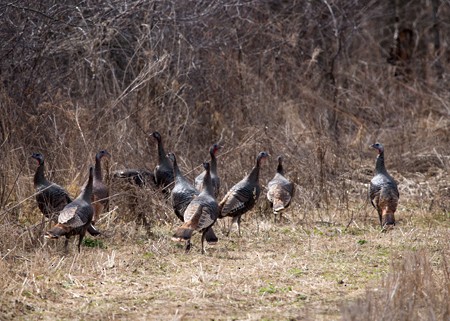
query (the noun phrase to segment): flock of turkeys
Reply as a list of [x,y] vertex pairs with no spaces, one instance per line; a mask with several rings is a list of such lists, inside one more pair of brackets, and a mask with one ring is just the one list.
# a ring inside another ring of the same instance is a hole
[[[215,143],[209,150],[211,161],[203,163],[204,171],[196,177],[193,184],[184,176],[179,167],[174,153],[165,154],[161,136],[157,131],[151,134],[158,144],[158,163],[153,172],[142,170],[123,170],[115,173],[115,177],[132,179],[137,185],[142,186],[149,180],[170,197],[175,215],[180,219],[181,224],[174,232],[172,239],[186,243],[185,252],[190,251],[192,234],[201,232],[201,250],[204,254],[204,241],[212,245],[219,241],[212,227],[218,218],[233,217],[227,236],[236,222],[240,236],[240,224],[242,215],[253,208],[261,193],[259,175],[262,162],[270,156],[264,151],[257,155],[255,164],[250,173],[232,187],[218,203],[220,179],[218,175],[216,153],[222,148]],[[45,233],[45,237],[53,239],[65,236],[65,251],[67,252],[69,237],[79,235],[78,252],[86,232],[94,236],[101,234],[95,227],[101,213],[109,207],[109,190],[103,181],[101,163],[102,157],[111,157],[107,151],[101,150],[95,156],[95,167],[89,167],[89,178],[78,197],[72,200],[64,188],[46,179],[44,168],[44,155],[36,153],[31,156],[39,162],[34,177],[37,205],[45,217],[57,224]],[[383,144],[377,143],[370,146],[378,151],[375,169],[375,174],[370,183],[369,199],[378,212],[380,223],[383,229],[389,228],[395,224],[394,214],[398,205],[399,194],[396,182],[388,173],[384,164],[384,149]],[[276,219],[290,204],[294,194],[294,184],[284,176],[283,158],[278,156],[276,174],[267,184],[267,197]]]

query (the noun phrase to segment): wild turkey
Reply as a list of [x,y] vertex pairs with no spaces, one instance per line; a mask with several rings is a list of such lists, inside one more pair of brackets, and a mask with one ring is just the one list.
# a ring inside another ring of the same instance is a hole
[[106,207],[107,209],[109,205],[109,188],[103,182],[103,178],[101,166],[101,161],[103,157],[110,157],[110,154],[105,150],[101,150],[96,154],[95,159],[95,167],[93,181],[92,204],[94,211],[94,215],[92,220],[92,224],[95,224],[99,218],[100,215]]
[[384,160],[384,146],[378,142],[370,146],[378,151],[378,155],[376,161],[375,174],[370,183],[369,195],[371,203],[376,209],[378,213],[381,226],[383,229],[395,225],[395,219],[394,214],[397,208],[399,197],[399,192],[395,181],[388,173],[385,167]]
[[157,187],[163,188],[164,192],[168,193],[167,186],[173,183],[174,179],[173,168],[171,163],[169,159],[167,158],[164,150],[161,136],[159,132],[153,132],[152,135],[156,140],[158,144],[158,164],[155,168],[154,173],[155,180]]
[[[212,145],[209,151],[211,159],[210,165],[211,167],[211,177],[214,190],[214,194],[216,198],[217,198],[219,194],[220,184],[220,179],[217,173],[217,163],[216,154],[221,148],[222,147],[217,144],[213,144],[215,145]],[[203,172],[195,178],[195,188],[198,190],[202,190],[202,185],[204,174],[204,172]]]
[[171,199],[173,208],[176,215],[181,221],[184,221],[184,213],[189,204],[194,197],[201,193],[196,189],[191,184],[183,175],[178,167],[176,157],[172,152],[166,155],[172,162],[173,164],[175,184],[171,192]]
[[[176,156],[172,153],[166,155],[172,161],[174,170],[175,183],[171,193],[172,206],[176,215],[180,220],[184,222],[184,214],[186,209],[191,202],[194,197],[199,195],[200,193],[183,175],[180,170],[177,163]],[[205,237],[208,244],[212,244],[217,243],[218,239],[211,226],[206,233]]]
[[152,186],[156,186],[155,180],[154,173],[145,169],[126,169],[114,171],[112,176],[113,180],[122,179],[127,179],[131,183],[136,185],[140,187],[143,187],[148,185]]
[[223,218],[228,216],[233,217],[232,223],[227,234],[229,235],[233,225],[237,222],[239,235],[241,235],[240,230],[240,226],[241,216],[248,211],[252,209],[260,195],[259,174],[262,160],[267,158],[269,154],[265,152],[260,152],[256,159],[256,164],[250,173],[243,179],[231,188],[219,204],[220,213],[218,217]]
[[[39,165],[34,176],[34,186],[37,192],[36,199],[38,207],[45,217],[57,222],[59,213],[66,205],[72,202],[72,200],[66,190],[60,186],[52,182],[50,182],[46,179],[45,174],[44,156],[39,153],[33,153],[31,157],[37,160]],[[101,233],[91,224],[89,224],[88,231],[92,236],[96,236]]]
[[91,200],[93,188],[93,174],[94,170],[90,166],[89,173],[89,178],[87,183],[78,197],[72,202],[66,205],[60,213],[57,224],[53,228],[46,232],[45,238],[56,239],[63,235],[66,237],[64,249],[67,252],[69,238],[74,235],[79,235],[78,252],[80,252],[80,247],[88,227],[92,220],[94,214],[94,210],[91,204]]
[[278,156],[277,161],[278,161],[277,172],[271,181],[269,181],[268,186],[267,198],[269,201],[275,215],[278,214],[281,221],[281,212],[290,205],[294,192],[294,184],[287,179],[284,175],[283,162],[282,156]]
[[198,196],[194,197],[184,212],[184,224],[176,230],[173,236],[173,240],[178,241],[186,241],[186,252],[189,252],[191,247],[191,238],[194,232],[202,232],[201,242],[202,248],[201,252],[204,254],[204,241],[207,233],[218,218],[219,208],[216,200],[214,197],[214,191],[211,180],[210,169],[210,163],[204,163],[203,165],[205,169],[205,174],[203,182],[203,188],[201,192]]
[[33,153],[31,157],[38,161],[38,165],[34,177],[34,187],[36,190],[36,200],[39,208],[45,217],[49,218],[54,221],[56,221],[60,211],[68,204],[72,201],[65,189],[58,185],[52,182],[50,182],[46,179],[45,174],[44,156],[39,153]]

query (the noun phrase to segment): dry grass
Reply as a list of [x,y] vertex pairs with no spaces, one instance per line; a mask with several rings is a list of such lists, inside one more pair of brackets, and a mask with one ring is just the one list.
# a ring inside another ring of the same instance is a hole
[[[449,39],[448,5],[441,1],[417,2],[396,10],[388,2],[328,1],[172,1],[112,0],[73,2],[47,0],[34,3],[21,0],[0,4],[2,21],[0,32],[0,228],[0,319],[298,319],[313,320],[348,319],[448,319],[448,276],[450,191],[449,170],[450,166]],[[193,253],[185,255],[180,244],[170,242],[170,234],[177,222],[167,201],[155,189],[141,189],[108,180],[111,188],[111,209],[98,223],[104,234],[100,239],[87,241],[80,256],[73,249],[68,257],[62,256],[60,243],[43,244],[41,216],[35,204],[32,178],[36,167],[29,155],[39,151],[45,155],[48,178],[67,188],[71,195],[77,195],[96,152],[105,148],[113,156],[104,166],[107,178],[113,170],[127,168],[155,168],[157,147],[148,134],[160,130],[167,152],[175,152],[183,172],[191,179],[197,174],[211,144],[217,142],[224,146],[219,155],[219,172],[224,192],[250,170],[259,151],[266,150],[273,156],[260,174],[263,186],[274,174],[276,155],[284,154],[287,174],[297,185],[297,193],[282,225],[276,227],[267,205],[262,200],[243,222],[244,238],[224,237],[218,226],[220,243],[201,257],[196,238]],[[376,140],[385,144],[387,169],[400,184],[399,225],[390,233],[380,234],[376,214],[367,202],[367,184],[372,175],[375,156],[367,147]],[[414,37],[411,60],[393,66],[386,63],[393,40],[397,12],[400,28],[413,28]]]
[[[207,255],[200,255],[198,237],[193,240],[195,245],[191,254],[185,255],[181,245],[170,241],[172,226],[154,226],[151,238],[142,227],[131,222],[114,225],[111,237],[99,239],[104,248],[83,247],[81,254],[76,253],[74,246],[69,256],[62,256],[62,244],[52,244],[30,251],[15,248],[10,252],[2,253],[1,270],[4,277],[1,282],[3,319],[32,318],[55,319],[186,319],[245,319],[252,320],[269,319],[334,320],[340,318],[342,306],[344,319],[361,320],[385,320],[387,315],[393,320],[427,319],[432,315],[438,320],[444,320],[450,308],[447,300],[449,287],[448,266],[450,233],[448,214],[416,210],[414,220],[402,219],[391,233],[380,233],[375,219],[365,225],[359,221],[347,229],[338,223],[305,225],[294,209],[290,213],[291,223],[276,226],[268,219],[249,215],[243,223],[244,235],[240,239],[234,234],[227,238],[219,232],[220,241],[215,247],[209,247]],[[413,292],[419,297],[412,304],[408,299]],[[348,301],[359,300],[354,306]]]
[[391,268],[391,272],[385,277],[379,287],[371,288],[367,291],[365,297],[359,299],[353,304],[344,307],[344,320],[448,320],[450,316],[450,305],[448,301],[450,286],[450,277],[447,256],[439,249],[435,248],[431,254],[425,250],[415,250],[402,256]]
[[[207,249],[207,255],[200,255],[199,237],[195,236],[192,254],[184,254],[183,246],[170,240],[171,233],[178,222],[163,198],[156,197],[154,205],[146,208],[155,212],[148,216],[151,229],[145,228],[126,200],[118,198],[112,204],[113,211],[104,215],[98,225],[106,234],[95,240],[90,238],[79,255],[73,245],[68,256],[63,255],[62,242],[51,242],[46,245],[30,244],[29,234],[20,229],[5,225],[2,234],[18,233],[13,244],[3,243],[0,270],[4,277],[0,283],[3,319],[143,319],[183,320],[196,319],[248,320],[275,319],[318,320],[377,320],[446,319],[450,306],[447,300],[450,282],[447,262],[450,256],[450,228],[448,211],[415,201],[414,191],[410,191],[403,199],[398,212],[398,225],[388,233],[380,233],[376,213],[365,203],[349,201],[348,208],[341,206],[309,213],[302,211],[299,199],[286,214],[284,223],[275,226],[264,201],[252,212],[244,216],[242,239],[233,234],[227,238],[223,233],[227,222],[219,221],[216,228],[221,242]],[[437,176],[435,181],[428,180],[433,192],[438,180],[444,183],[445,176]],[[134,195],[140,198],[139,193],[154,193],[154,191],[137,189]],[[402,194],[407,193],[406,181],[402,186]]]

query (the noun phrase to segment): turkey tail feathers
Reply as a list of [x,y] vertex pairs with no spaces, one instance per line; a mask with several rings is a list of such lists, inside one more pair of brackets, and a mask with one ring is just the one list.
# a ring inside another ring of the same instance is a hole
[[177,241],[183,241],[191,239],[192,235],[194,231],[193,229],[183,227],[179,227],[175,232],[172,238],[172,240]]
[[68,233],[68,228],[60,224],[58,224],[53,227],[53,228],[46,232],[47,233],[43,236],[46,238],[51,239],[56,239]]

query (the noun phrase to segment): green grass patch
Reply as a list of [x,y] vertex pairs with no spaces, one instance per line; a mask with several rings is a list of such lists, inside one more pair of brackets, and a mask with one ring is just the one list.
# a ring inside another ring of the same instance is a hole
[[296,277],[299,277],[304,275],[305,273],[302,269],[298,268],[292,268],[288,270],[288,273]]
[[155,257],[154,253],[150,252],[147,252],[143,254],[143,258],[146,259],[153,259]]
[[265,286],[260,288],[258,292],[261,294],[271,294],[280,293],[284,293],[292,291],[292,287],[290,286],[278,288],[276,287],[271,283],[269,283],[269,284]]
[[268,285],[260,288],[259,291],[260,294],[273,294],[277,292],[277,290],[273,284],[269,283]]
[[89,247],[92,248],[98,247],[97,248],[105,249],[106,247],[103,242],[103,241],[98,239],[84,238],[83,241],[83,246]]

